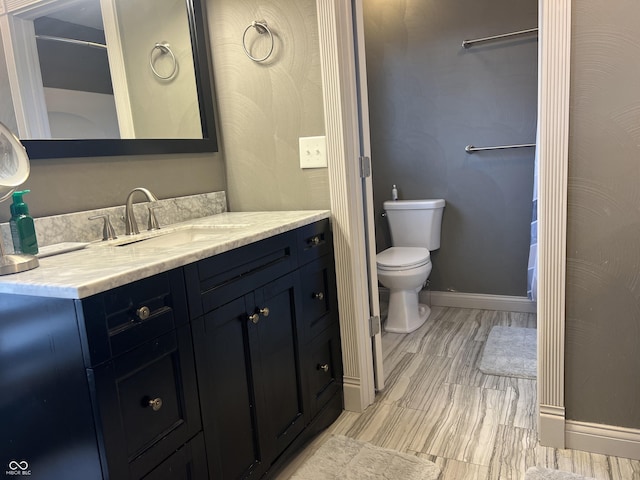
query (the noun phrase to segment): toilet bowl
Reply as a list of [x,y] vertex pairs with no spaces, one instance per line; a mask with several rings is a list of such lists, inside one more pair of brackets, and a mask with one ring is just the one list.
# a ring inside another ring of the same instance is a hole
[[376,259],[379,282],[390,290],[388,314],[385,326],[386,331],[394,333],[411,333],[424,324],[430,313],[430,308],[426,305],[419,303],[418,296],[432,269],[429,250],[425,248],[415,247],[392,247],[376,255]]
[[430,307],[419,303],[418,296],[432,270],[430,252],[440,248],[440,240],[442,216],[445,205],[444,199],[385,201],[384,206],[390,229],[392,246],[376,255],[378,282],[390,290],[388,316],[384,327],[387,332],[400,333],[411,333],[425,323],[430,313]]

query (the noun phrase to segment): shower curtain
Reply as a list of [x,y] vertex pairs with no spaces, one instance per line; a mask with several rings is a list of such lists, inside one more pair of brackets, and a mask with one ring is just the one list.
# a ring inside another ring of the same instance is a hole
[[527,276],[527,294],[529,299],[533,301],[537,301],[537,231],[538,224],[537,219],[538,187],[539,155],[538,149],[539,131],[539,125],[536,130],[536,144],[534,158],[534,186],[533,191],[532,214],[530,237],[530,246],[528,267]]

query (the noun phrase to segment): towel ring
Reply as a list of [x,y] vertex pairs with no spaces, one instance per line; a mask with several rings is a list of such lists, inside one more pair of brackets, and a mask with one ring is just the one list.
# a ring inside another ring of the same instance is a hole
[[[252,60],[256,62],[262,62],[268,59],[271,55],[273,51],[274,47],[274,38],[272,32],[267,25],[266,21],[262,20],[263,21],[254,21],[245,28],[242,39],[242,43],[245,54]],[[251,28],[255,28],[257,32],[261,35],[265,33],[269,34],[270,42],[270,47],[268,53],[262,57],[257,58],[251,55],[246,45],[246,37],[247,33]]]
[[[178,67],[176,58],[170,47],[169,43],[165,42],[157,42],[152,49],[149,56],[149,62],[152,72],[159,78],[163,80],[167,80],[172,79],[175,75]],[[173,67],[170,74],[166,76],[159,74],[154,67],[153,54],[156,49],[160,49],[161,55],[168,54],[170,55],[173,63]]]

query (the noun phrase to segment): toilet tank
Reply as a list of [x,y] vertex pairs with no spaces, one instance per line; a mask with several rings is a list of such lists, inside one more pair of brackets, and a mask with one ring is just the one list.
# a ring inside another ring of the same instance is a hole
[[391,234],[392,246],[422,247],[432,251],[440,248],[442,214],[445,206],[445,199],[426,199],[424,200],[409,200],[387,201],[383,204],[389,224]]

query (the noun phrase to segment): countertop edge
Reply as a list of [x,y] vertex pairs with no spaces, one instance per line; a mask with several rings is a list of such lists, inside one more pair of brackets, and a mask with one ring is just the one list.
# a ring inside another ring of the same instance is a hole
[[[0,294],[27,295],[41,297],[68,299],[81,299],[145,278],[177,268],[228,251],[331,217],[330,210],[311,210],[309,211],[239,212],[228,212],[198,219],[187,222],[183,222],[183,226],[189,224],[201,225],[208,219],[218,218],[223,215],[227,218],[234,216],[240,219],[249,215],[271,217],[268,226],[253,225],[246,235],[237,235],[229,241],[203,246],[198,248],[190,247],[170,249],[167,256],[167,251],[157,251],[155,257],[137,264],[132,263],[130,269],[123,265],[113,273],[96,273],[96,278],[79,281],[75,284],[66,284],[43,281],[42,277],[48,272],[53,276],[59,267],[61,255],[54,257],[48,257],[56,260],[41,259],[41,266],[33,270],[17,274],[0,277]],[[72,260],[74,255],[92,255],[86,251],[97,253],[97,249],[104,249],[103,254],[113,253],[125,257],[124,250],[116,251],[117,247],[100,246],[81,251],[64,254],[66,259]],[[273,220],[274,215],[293,216],[278,223]],[[73,274],[73,267],[69,267],[71,271],[64,274]]]

